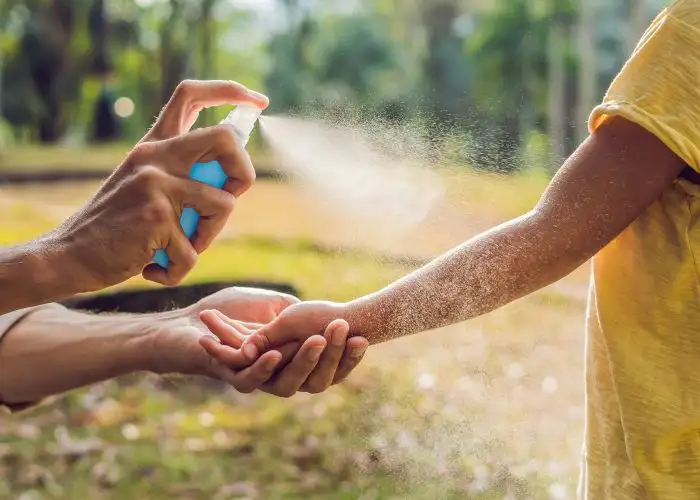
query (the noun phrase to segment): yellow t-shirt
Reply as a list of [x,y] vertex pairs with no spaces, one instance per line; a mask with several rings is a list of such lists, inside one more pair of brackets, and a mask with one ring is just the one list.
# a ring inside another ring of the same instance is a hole
[[[594,258],[587,319],[586,366],[586,433],[579,496],[585,499],[684,499],[700,499],[700,267],[700,187],[679,177],[645,213]],[[648,29],[633,54],[608,91],[603,103],[593,111],[589,124],[592,131],[612,116],[620,116],[639,124],[657,136],[695,171],[700,171],[700,0],[679,0],[662,12]]]

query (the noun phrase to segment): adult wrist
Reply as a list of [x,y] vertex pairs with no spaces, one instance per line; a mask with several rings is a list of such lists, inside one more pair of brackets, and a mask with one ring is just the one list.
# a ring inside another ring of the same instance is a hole
[[77,294],[95,291],[101,288],[96,279],[87,272],[84,261],[86,256],[81,254],[73,242],[56,231],[53,231],[32,242],[36,250],[37,264],[42,270],[41,279],[43,279],[42,288],[48,290],[52,290],[53,294],[61,298],[69,297]]
[[90,316],[92,324],[91,330],[103,324],[101,329],[109,333],[114,342],[114,355],[116,363],[122,373],[145,372],[164,373],[163,368],[164,361],[167,357],[167,346],[160,345],[158,341],[159,335],[187,323],[185,319],[173,313],[153,313],[155,314],[133,315],[124,314],[114,315],[100,315]]
[[[158,374],[179,373],[188,373],[190,365],[194,360],[182,358],[182,354],[178,349],[174,349],[174,340],[182,334],[182,339],[191,334],[191,329],[195,328],[196,315],[192,307],[136,317],[140,325],[139,329],[146,335],[141,339],[137,348],[140,352],[138,355],[142,362],[141,370]],[[176,346],[180,346],[179,342],[175,341]]]

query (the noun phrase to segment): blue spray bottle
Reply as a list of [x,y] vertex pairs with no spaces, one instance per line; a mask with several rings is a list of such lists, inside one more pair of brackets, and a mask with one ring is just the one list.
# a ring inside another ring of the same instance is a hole
[[[263,110],[256,106],[247,104],[240,104],[220,123],[232,126],[238,140],[244,148],[247,144],[251,133]],[[222,189],[228,177],[217,160],[209,162],[193,164],[190,173],[190,178],[194,180]],[[200,216],[193,208],[185,207],[180,218],[181,227],[189,240],[194,235]],[[168,257],[164,249],[159,249],[154,253],[153,262],[167,269],[169,261]]]

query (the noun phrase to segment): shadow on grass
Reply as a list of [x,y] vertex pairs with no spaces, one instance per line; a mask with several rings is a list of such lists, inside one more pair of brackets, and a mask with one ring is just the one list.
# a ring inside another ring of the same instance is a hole
[[63,302],[65,306],[73,309],[103,313],[151,313],[187,307],[206,297],[226,288],[233,287],[240,287],[259,288],[299,296],[298,292],[292,285],[263,281],[252,281],[243,281],[203,283],[167,288],[121,290],[113,293],[98,293],[73,298]]

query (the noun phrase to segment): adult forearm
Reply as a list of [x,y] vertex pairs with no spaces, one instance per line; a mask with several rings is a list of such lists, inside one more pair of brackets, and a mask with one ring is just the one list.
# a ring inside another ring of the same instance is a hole
[[49,235],[28,243],[4,248],[0,248],[0,314],[28,307],[64,299],[81,291],[76,285],[75,274],[71,272],[72,262],[60,243],[55,241]]
[[131,316],[101,316],[80,313],[56,306],[38,309],[10,330],[0,342],[0,401],[10,404],[32,402],[48,396],[131,372],[151,369],[150,348],[150,335],[164,318],[159,315]]
[[567,250],[567,242],[555,237],[558,231],[533,212],[476,237],[442,256],[420,269],[374,294],[353,301],[346,305],[346,314],[353,333],[364,336],[373,344],[466,320],[491,311],[552,283],[574,270],[588,258],[587,253]]

